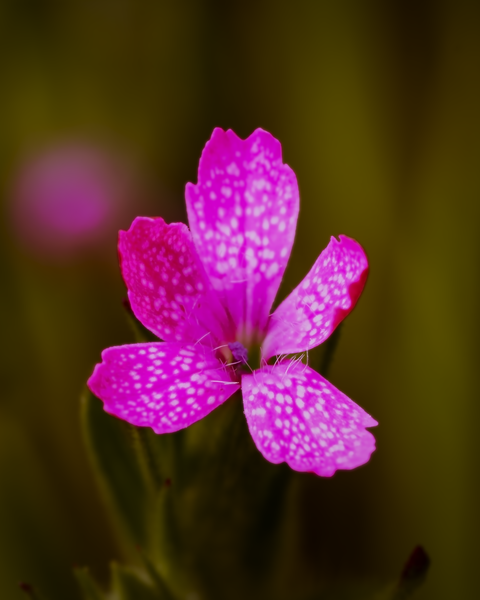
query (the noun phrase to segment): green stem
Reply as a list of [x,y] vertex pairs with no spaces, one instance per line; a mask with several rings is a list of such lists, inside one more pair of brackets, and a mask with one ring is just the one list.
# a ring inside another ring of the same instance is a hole
[[154,491],[156,491],[160,489],[163,483],[159,466],[157,462],[154,449],[152,448],[151,441],[149,437],[150,433],[146,427],[132,427],[134,441],[140,450],[141,462],[141,467],[147,481]]
[[322,376],[326,377],[330,368],[334,355],[336,349],[339,341],[342,324],[337,326],[337,327],[325,343],[325,350],[320,365],[319,372]]

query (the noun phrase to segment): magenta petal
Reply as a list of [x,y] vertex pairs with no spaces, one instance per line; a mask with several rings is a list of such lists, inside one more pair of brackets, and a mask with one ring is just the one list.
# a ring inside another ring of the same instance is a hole
[[104,402],[105,411],[127,421],[133,425],[150,427],[157,433],[168,433],[182,429],[201,419],[229,398],[240,386],[237,382],[233,382],[223,366],[215,357],[212,351],[200,344],[185,346],[174,343],[153,343],[128,345],[108,348],[102,354],[102,363],[98,364],[88,382],[89,389]]
[[245,140],[240,140],[232,130],[225,132],[217,127],[206,145],[200,161],[197,185],[188,184],[186,190],[187,211],[195,245],[210,278],[237,327],[236,337],[246,346],[263,331],[290,254],[294,238],[299,204],[298,188],[295,175],[288,165],[283,164],[280,143],[267,132],[258,129]]
[[321,254],[308,274],[300,284],[280,305],[271,317],[263,347],[263,355],[267,359],[271,356],[305,351],[322,343],[328,338],[337,326],[353,309],[364,287],[368,273],[368,263],[366,255],[359,243],[341,234],[339,241],[332,237],[330,243]]
[[352,469],[367,462],[375,447],[374,436],[364,428],[377,425],[376,421],[351,400],[316,372],[302,364],[287,361],[273,366],[268,366],[242,378],[242,384],[245,412],[250,432],[258,449],[267,460],[273,463],[286,462],[293,470],[313,472],[322,476],[331,476],[339,469]]
[[120,231],[119,242],[119,250],[122,273],[128,289],[128,294],[134,314],[151,331],[165,341],[198,342],[213,348],[230,337],[225,313],[204,271],[193,244],[188,228],[183,223],[175,223],[168,225],[160,218],[155,219],[140,217],[135,219],[128,232]]

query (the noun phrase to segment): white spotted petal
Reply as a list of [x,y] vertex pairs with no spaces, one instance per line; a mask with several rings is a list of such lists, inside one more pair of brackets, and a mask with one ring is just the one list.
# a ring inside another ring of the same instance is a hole
[[240,386],[238,382],[232,380],[229,374],[211,350],[200,344],[194,345],[186,345],[174,343],[149,343],[107,348],[102,354],[102,363],[97,364],[93,373],[88,382],[89,389],[104,402],[104,410],[134,425],[151,427],[156,433],[168,433],[177,431],[190,425],[204,417],[230,397]]
[[272,366],[268,366],[242,378],[242,388],[245,412],[250,432],[258,449],[267,460],[275,464],[286,462],[293,470],[313,472],[321,476],[331,476],[339,469],[352,469],[367,462],[375,447],[374,436],[364,428],[377,425],[376,421],[351,400],[320,375],[305,365],[288,361]]
[[121,231],[119,237],[119,251],[122,274],[128,289],[128,296],[135,315],[149,330],[165,341],[192,343],[200,342],[210,347],[214,347],[230,336],[228,320],[199,259],[192,241],[191,234],[186,226],[181,223],[166,224],[161,218],[150,218],[140,217],[135,219],[128,231]]
[[332,237],[330,243],[321,254],[306,277],[288,297],[283,301],[272,315],[269,322],[267,334],[262,347],[264,358],[267,359],[275,355],[287,354],[306,351],[324,342],[332,333],[337,326],[353,309],[364,287],[368,273],[368,262],[365,252],[358,242],[346,236],[340,235],[338,240]]
[[263,336],[269,314],[289,257],[293,243],[299,207],[299,193],[295,175],[288,165],[283,164],[280,142],[259,128],[245,140],[238,138],[234,132],[216,128],[202,153],[196,185],[187,184],[186,199],[189,222],[195,244],[210,279],[236,326],[236,336],[246,345]]

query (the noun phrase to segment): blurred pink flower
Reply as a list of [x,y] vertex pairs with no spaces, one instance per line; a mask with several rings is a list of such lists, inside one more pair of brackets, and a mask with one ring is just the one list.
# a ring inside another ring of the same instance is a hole
[[[70,143],[52,147],[36,155],[23,165],[15,182],[12,196],[14,224],[17,232],[25,244],[38,253],[62,260],[66,256],[94,247],[113,237],[121,226],[132,218],[134,183],[128,163],[117,156],[92,145],[77,143]],[[135,200],[139,200],[137,191]]]
[[[91,391],[103,400],[105,410],[137,426],[148,426],[158,433],[174,432],[200,420],[242,387],[245,416],[255,444],[266,459],[274,463],[287,462],[293,469],[330,477],[338,469],[351,469],[367,462],[375,446],[373,436],[364,428],[377,425],[374,419],[300,359],[286,358],[294,353],[303,353],[325,341],[353,308],[365,284],[368,271],[367,257],[359,244],[349,237],[332,238],[303,281],[270,316],[270,311],[292,248],[299,206],[298,186],[293,171],[282,162],[280,143],[265,131],[257,130],[244,141],[231,132],[215,129],[201,156],[197,185],[188,184],[186,190],[187,207],[191,232],[181,223],[166,224],[163,219],[137,218],[127,232],[120,232],[119,249],[122,271],[133,311],[139,320],[164,342],[128,345],[105,350],[88,383]],[[251,370],[248,359],[260,353],[259,367]],[[274,365],[266,362],[275,356]]]

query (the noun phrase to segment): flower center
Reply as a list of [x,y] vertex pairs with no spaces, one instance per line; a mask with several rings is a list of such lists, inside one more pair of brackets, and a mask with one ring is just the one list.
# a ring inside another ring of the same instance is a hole
[[244,364],[248,362],[248,352],[246,348],[240,342],[236,341],[235,342],[229,343],[228,346],[232,354],[234,361],[240,361]]
[[245,373],[249,373],[256,369],[260,368],[260,362],[261,350],[259,344],[252,344],[247,348],[239,341],[228,343],[228,347],[232,355],[234,362],[239,363],[234,367],[238,374]]
[[260,367],[260,345],[253,345],[248,349],[240,342],[236,341],[223,345],[218,348],[217,356],[225,365],[230,371],[232,376],[239,382],[243,373],[250,373]]

